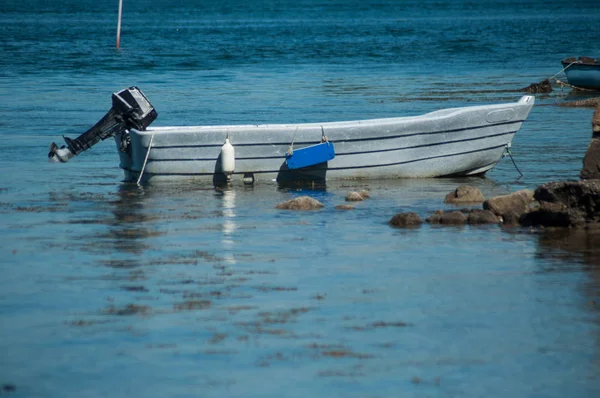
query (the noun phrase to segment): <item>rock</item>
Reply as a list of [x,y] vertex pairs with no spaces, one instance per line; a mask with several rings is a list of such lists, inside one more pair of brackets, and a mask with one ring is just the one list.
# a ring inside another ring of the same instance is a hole
[[319,209],[325,206],[322,203],[314,199],[307,196],[302,196],[297,198],[281,203],[276,206],[277,209],[294,210],[310,210]]
[[503,225],[508,226],[515,226],[519,225],[519,220],[521,215],[513,211],[508,212],[501,215]]
[[348,194],[345,199],[347,201],[363,201],[364,199],[364,198],[359,192],[353,191],[349,193]]
[[595,107],[600,106],[600,97],[592,97],[594,98],[590,98],[582,100],[568,101],[569,102],[560,103],[557,105],[564,107],[571,107],[575,108],[582,107],[587,107],[591,108]]
[[445,213],[441,210],[436,210],[434,214],[427,218],[426,217],[426,222],[433,224],[439,224],[440,222],[441,216]]
[[530,190],[521,190],[511,194],[494,197],[487,200],[483,203],[483,209],[492,211],[495,215],[501,216],[511,212],[515,213],[519,216],[529,211],[529,205],[533,202],[534,192]]
[[573,227],[582,226],[586,222],[582,213],[576,210],[567,208],[557,204],[542,202],[539,208],[521,216],[519,221],[521,225],[526,226],[564,227]]
[[467,217],[462,212],[458,211],[447,212],[446,213],[439,210],[431,216],[426,219],[427,222],[431,224],[459,225],[467,223]]
[[596,179],[600,179],[600,105],[597,106],[592,118],[592,138],[583,159],[583,167],[580,173],[580,178],[583,180]]
[[[583,180],[600,179],[600,138],[592,138],[592,139],[584,156],[583,163],[583,167],[580,173],[580,178]],[[599,130],[600,132],[600,125]]]
[[600,135],[600,103],[596,108],[592,118],[592,131],[594,135]]
[[368,191],[366,190],[362,190],[360,191],[359,192],[359,193],[363,199],[371,198],[370,197],[370,195]]
[[553,91],[551,83],[548,78],[538,83],[534,83],[518,91],[536,94],[534,93],[550,93]]
[[562,205],[566,208],[581,211],[584,217],[591,221],[600,219],[600,180],[584,180],[580,181],[552,182],[542,185],[536,189],[534,197],[540,202],[548,202]]
[[553,182],[541,185],[536,189],[534,197],[540,204],[539,208],[521,216],[520,224],[528,226],[573,227],[579,227],[585,224],[594,224],[600,222],[600,180],[585,180],[579,181]]
[[472,209],[468,214],[467,219],[467,224],[498,224],[500,221],[499,217],[489,210],[476,209]]
[[413,227],[422,224],[422,220],[417,214],[413,212],[407,213],[399,213],[392,217],[388,223],[390,225],[396,227]]
[[355,209],[355,207],[351,205],[339,205],[335,207],[335,208],[339,210],[351,210]]
[[458,211],[454,211],[452,212],[444,213],[441,218],[440,221],[441,224],[465,224],[467,220],[467,218],[464,214],[464,213]]
[[466,186],[460,186],[454,191],[446,195],[444,202],[456,204],[457,203],[478,203],[482,202],[486,199],[478,188],[464,185]]

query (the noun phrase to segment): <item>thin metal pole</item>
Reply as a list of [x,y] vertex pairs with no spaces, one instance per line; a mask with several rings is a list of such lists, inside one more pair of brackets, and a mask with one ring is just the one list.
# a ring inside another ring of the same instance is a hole
[[122,9],[122,4],[123,0],[119,0],[118,17],[117,33],[116,42],[116,48],[119,49],[120,47],[120,33],[121,29]]

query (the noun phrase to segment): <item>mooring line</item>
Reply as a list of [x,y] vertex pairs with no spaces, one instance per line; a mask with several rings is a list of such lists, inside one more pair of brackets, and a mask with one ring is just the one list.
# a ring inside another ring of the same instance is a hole
[[140,182],[143,176],[149,156],[153,141],[154,136],[154,132],[153,132],[150,140],[145,158],[142,169],[141,169],[139,177],[137,181],[137,185],[140,185]]
[[505,147],[506,152],[509,156],[515,168],[520,175],[519,179],[523,177],[524,176],[523,174],[518,167],[514,159],[510,150],[510,144],[507,144]]

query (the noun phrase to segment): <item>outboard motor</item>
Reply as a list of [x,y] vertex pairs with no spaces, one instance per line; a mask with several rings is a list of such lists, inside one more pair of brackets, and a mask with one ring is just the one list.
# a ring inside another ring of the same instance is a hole
[[157,113],[141,90],[136,87],[131,87],[112,94],[112,107],[104,117],[90,129],[75,139],[71,139],[63,136],[66,144],[59,148],[54,142],[50,146],[50,150],[48,155],[49,161],[56,162],[66,162],[101,141],[132,128],[139,130],[145,130],[157,117]]

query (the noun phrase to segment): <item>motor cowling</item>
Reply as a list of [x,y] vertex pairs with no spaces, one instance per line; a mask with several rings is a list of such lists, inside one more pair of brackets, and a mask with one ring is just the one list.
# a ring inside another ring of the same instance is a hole
[[88,130],[75,139],[62,136],[67,144],[60,147],[53,142],[50,146],[48,156],[49,160],[55,162],[66,162],[101,141],[132,128],[143,131],[157,118],[157,112],[140,89],[133,86],[112,94],[112,107],[101,120]]

